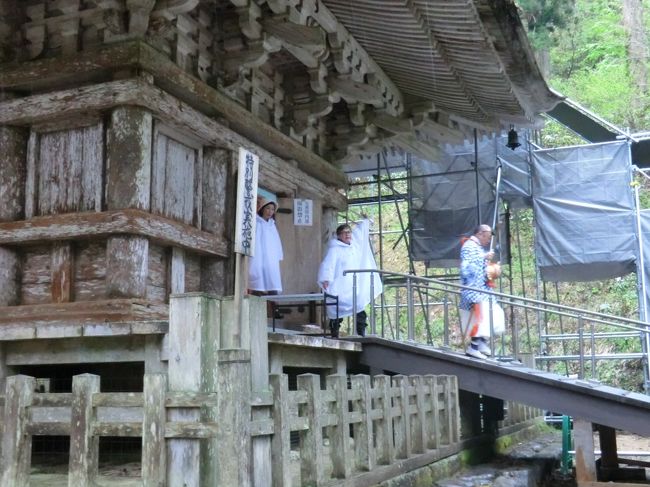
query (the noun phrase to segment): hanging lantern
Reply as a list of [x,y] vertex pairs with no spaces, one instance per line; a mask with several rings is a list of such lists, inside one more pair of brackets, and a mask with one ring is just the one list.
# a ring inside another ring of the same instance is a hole
[[506,146],[507,147],[514,151],[515,149],[521,145],[519,142],[518,138],[518,134],[516,130],[515,131],[514,126],[511,126],[509,131],[508,134],[508,140]]

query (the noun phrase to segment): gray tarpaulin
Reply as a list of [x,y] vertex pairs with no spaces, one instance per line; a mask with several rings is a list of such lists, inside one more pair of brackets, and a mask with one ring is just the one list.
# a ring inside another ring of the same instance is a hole
[[[469,233],[478,224],[476,175],[473,162],[475,158],[473,143],[460,146],[447,146],[443,157],[438,161],[432,162],[413,158],[411,164],[412,181],[411,186],[411,249],[414,260],[426,261],[428,267],[455,267],[459,265],[460,238]],[[479,173],[478,193],[481,209],[481,223],[492,224],[495,199],[494,189],[496,178],[497,161],[499,160],[503,168],[500,192],[501,199],[507,201],[515,208],[530,205],[530,186],[529,165],[527,159],[528,152],[523,147],[513,151],[505,147],[505,137],[480,140],[478,145]]]
[[533,195],[536,226],[536,256],[542,279],[546,281],[588,281],[610,278],[624,275],[635,270],[636,244],[634,197],[630,187],[631,167],[627,142],[612,143],[534,151],[533,156]]
[[[460,246],[460,238],[478,224],[477,215],[477,190],[473,144],[448,149],[447,153],[438,161],[434,162],[413,158],[411,168],[412,179],[411,186],[411,209],[410,220],[412,227],[411,249],[414,260],[426,261],[430,267],[454,267],[458,265]],[[481,215],[483,222],[487,223],[491,222],[494,205],[494,196],[492,188],[496,174],[496,156],[493,146],[484,143],[480,148],[479,159],[479,175],[478,194],[481,205]]]

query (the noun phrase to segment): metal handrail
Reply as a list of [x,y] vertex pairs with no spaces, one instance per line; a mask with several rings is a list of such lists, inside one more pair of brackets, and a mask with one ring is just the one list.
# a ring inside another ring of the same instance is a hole
[[[397,290],[396,300],[400,288],[406,288],[407,328],[407,341],[415,341],[415,327],[413,293],[414,289],[425,288],[444,292],[444,345],[448,347],[449,337],[449,304],[447,293],[458,295],[464,290],[472,290],[492,297],[503,304],[577,319],[577,333],[561,336],[538,333],[540,340],[578,340],[578,355],[564,354],[560,356],[541,355],[537,358],[541,361],[578,360],[579,378],[584,378],[585,370],[585,361],[589,361],[592,378],[596,378],[596,360],[608,360],[616,358],[611,354],[597,354],[595,339],[603,339],[636,336],[647,341],[650,337],[650,324],[642,321],[534,299],[443,281],[438,279],[375,269],[352,269],[344,271],[344,275],[353,274],[353,297],[356,296],[356,276],[360,273],[376,273],[382,276],[389,276],[403,279],[403,284],[399,285],[393,280],[388,287],[393,287]],[[640,353],[617,354],[619,359],[645,358],[645,367],[650,368],[647,358],[647,351]],[[608,331],[596,333],[595,329],[596,325],[604,325],[626,330],[621,332]],[[400,304],[396,301],[395,308],[396,322],[398,323]],[[492,315],[490,307],[490,329],[493,330]],[[590,349],[589,353],[585,353],[587,342]],[[396,340],[400,340],[398,325]],[[376,330],[372,322],[372,330]],[[372,315],[374,321],[374,308]]]
[[[471,290],[499,298],[507,304],[511,304],[519,306],[525,306],[520,303],[527,303],[534,306],[530,309],[535,309],[539,310],[576,318],[580,315],[584,317],[590,317],[589,321],[598,322],[602,324],[608,324],[638,331],[644,333],[650,333],[650,323],[638,320],[616,316],[565,305],[523,297],[495,291],[489,291],[479,288],[457,284],[433,278],[418,276],[375,269],[353,269],[344,271],[344,275],[351,273],[376,273],[380,275],[386,275],[403,277],[408,281],[428,282],[441,287],[446,291],[458,294],[463,290]],[[457,290],[456,292],[446,289],[448,286]],[[628,325],[636,325],[641,328]]]

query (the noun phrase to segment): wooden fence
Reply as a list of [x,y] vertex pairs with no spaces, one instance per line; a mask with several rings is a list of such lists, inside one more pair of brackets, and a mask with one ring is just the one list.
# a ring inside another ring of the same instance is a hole
[[[251,420],[244,433],[252,436],[271,436],[273,487],[320,486],[347,479],[346,485],[370,485],[456,452],[460,449],[460,421],[457,382],[454,376],[402,376],[332,375],[325,378],[325,389],[321,389],[321,376],[312,374],[298,375],[297,390],[289,390],[288,376],[270,374],[271,394],[255,394],[250,398]],[[183,393],[167,391],[167,380],[165,374],[145,374],[143,393],[101,393],[99,376],[84,374],[73,378],[72,393],[36,393],[36,379],[20,375],[7,378],[3,426],[0,486],[28,487],[30,479],[32,435],[70,435],[68,486],[95,485],[98,475],[98,443],[101,436],[142,438],[142,458],[141,477],[128,483],[133,486],[158,487],[168,485],[167,471],[170,440],[181,439],[200,442],[204,439],[219,437],[220,423],[208,420],[218,417],[216,393]],[[535,410],[509,402],[505,425],[512,426],[533,418]],[[298,464],[291,461],[290,433],[299,431]],[[169,421],[168,409],[200,413],[179,416],[194,419],[190,421]],[[270,406],[270,416],[256,415],[254,410],[267,411]]]
[[[413,457],[425,455],[434,461],[436,452],[442,452],[444,446],[458,445],[460,431],[457,380],[454,376],[379,376],[355,375],[349,379],[342,375],[333,375],[326,378],[326,390],[320,387],[320,375],[307,374],[298,376],[298,390],[290,392],[286,375],[271,375],[274,403],[272,414],[275,434],[272,440],[273,487],[290,487],[296,485],[316,486],[330,484],[333,479],[347,479],[357,477],[359,485],[366,485],[363,481],[364,472],[377,474],[377,470]],[[292,473],[290,462],[290,431],[299,431],[300,479],[298,484]],[[324,441],[323,429],[329,441]]]
[[166,440],[176,438],[199,440],[216,436],[217,424],[209,422],[167,422],[167,408],[197,409],[216,405],[216,394],[186,393],[167,393],[166,375],[148,374],[144,376],[144,393],[99,393],[100,377],[93,375],[85,374],[73,377],[72,393],[34,393],[36,382],[34,378],[20,375],[7,378],[2,444],[1,478],[0,486],[29,487],[32,435],[57,435],[70,436],[70,452],[68,483],[70,487],[95,485],[98,474],[98,453],[99,437],[142,437],[142,457],[141,480],[134,481],[133,485],[157,487],[166,485]]
[[511,401],[507,401],[504,403],[505,415],[504,420],[499,422],[500,429],[503,428],[515,427],[527,422],[538,418],[542,415],[542,411],[538,408]]

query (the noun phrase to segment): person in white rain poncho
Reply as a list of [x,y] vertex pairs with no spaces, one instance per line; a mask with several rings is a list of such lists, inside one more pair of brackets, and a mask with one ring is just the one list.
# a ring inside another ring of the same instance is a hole
[[[378,273],[357,273],[357,284],[356,309],[353,310],[353,274],[342,275],[345,270],[362,269],[377,269],[369,239],[370,222],[365,216],[353,231],[349,225],[345,224],[338,227],[336,231],[336,237],[330,240],[325,257],[320,266],[318,276],[318,282],[322,289],[328,293],[338,297],[338,316],[336,306],[327,305],[327,313],[332,337],[337,339],[342,318],[356,314],[356,330],[359,335],[364,336],[367,323],[367,316],[364,309],[369,302],[382,292],[382,284]],[[374,296],[371,296],[370,281],[371,277],[374,281]]]
[[274,216],[277,209],[277,203],[258,196],[254,255],[249,262],[249,294],[258,296],[269,295],[275,295],[282,291],[282,286],[280,268],[280,262],[283,258],[283,248],[275,222]]

